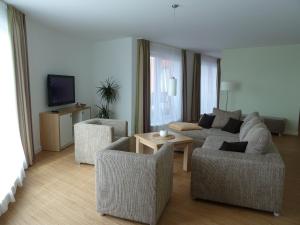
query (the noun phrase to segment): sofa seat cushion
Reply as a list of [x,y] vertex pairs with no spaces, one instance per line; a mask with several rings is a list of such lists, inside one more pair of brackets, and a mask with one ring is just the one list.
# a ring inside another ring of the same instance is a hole
[[204,142],[207,137],[207,136],[206,130],[208,129],[195,130],[179,131],[172,129],[169,126],[169,130],[174,133],[176,133],[189,137],[193,139],[193,147],[200,147],[202,146]]
[[229,142],[238,142],[239,140],[239,138],[238,137],[228,136],[208,136],[205,141],[202,147],[203,148],[219,150],[222,145],[224,141]]
[[205,129],[206,136],[225,136],[234,137],[238,138],[239,136],[239,134],[235,134],[225,131],[222,130],[217,128],[212,128],[208,129]]
[[176,133],[192,138],[193,140],[194,147],[201,147],[205,141],[207,137],[211,136],[215,136],[226,137],[222,139],[225,140],[226,138],[227,137],[237,141],[239,140],[239,136],[238,134],[234,134],[224,131],[223,131],[220,129],[214,128],[197,130],[179,131],[174,130],[169,127],[169,130],[172,132]]
[[213,113],[215,116],[215,118],[212,125],[213,128],[221,128],[225,126],[229,120],[231,118],[235,119],[240,120],[241,116],[241,110],[234,111],[230,112],[231,111],[226,111],[215,108],[213,109]]
[[200,139],[205,140],[207,137],[207,132],[206,130],[208,129],[194,130],[178,131],[169,128],[170,131],[176,133],[186,136],[197,139]]

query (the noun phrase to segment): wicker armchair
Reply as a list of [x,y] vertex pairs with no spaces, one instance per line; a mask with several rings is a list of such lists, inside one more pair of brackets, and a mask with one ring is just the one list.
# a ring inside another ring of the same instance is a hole
[[145,155],[128,152],[129,138],[121,138],[105,149],[97,152],[96,161],[96,197],[97,211],[103,215],[106,214],[134,221],[155,225],[159,219],[170,198],[172,192],[173,174],[173,149],[172,144],[166,144],[162,146],[158,152],[152,155]]
[[94,165],[96,153],[96,151],[104,148],[110,144],[114,141],[119,139],[121,137],[125,137],[128,135],[127,130],[127,121],[110,119],[100,119],[96,118],[88,120],[75,124],[74,128],[75,144],[75,161],[78,163],[85,163]]

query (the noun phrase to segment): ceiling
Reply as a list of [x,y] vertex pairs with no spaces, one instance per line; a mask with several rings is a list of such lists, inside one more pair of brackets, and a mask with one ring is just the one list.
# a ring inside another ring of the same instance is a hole
[[[41,23],[67,33],[92,40],[106,40],[128,36],[141,37],[154,41],[174,46],[208,53],[217,54],[223,49],[230,48],[251,47],[300,43],[300,0],[175,0],[5,0]],[[174,2],[181,6],[176,10],[174,18],[174,10],[170,7]]]

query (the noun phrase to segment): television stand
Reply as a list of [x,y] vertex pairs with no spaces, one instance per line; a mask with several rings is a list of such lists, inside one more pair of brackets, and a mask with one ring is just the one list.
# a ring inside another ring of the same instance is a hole
[[74,133],[73,126],[74,124],[91,118],[91,107],[87,106],[82,107],[80,106],[72,106],[70,107],[62,108],[57,110],[49,111],[40,113],[40,138],[42,150],[55,151],[59,151],[65,148],[74,143]]

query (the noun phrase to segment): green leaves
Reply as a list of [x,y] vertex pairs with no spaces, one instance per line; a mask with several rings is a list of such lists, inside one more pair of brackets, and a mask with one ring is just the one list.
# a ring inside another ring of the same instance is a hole
[[97,88],[97,93],[100,97],[102,102],[101,106],[96,105],[99,109],[99,117],[104,118],[109,118],[110,112],[109,108],[109,104],[116,102],[119,96],[118,94],[119,86],[115,80],[109,77],[105,80],[106,81],[99,83],[102,84],[98,87]]
[[119,86],[116,82],[116,81],[111,78],[107,78],[104,82],[101,82],[101,86],[97,87],[97,94],[109,104],[114,102],[117,100],[118,96],[118,92]]
[[99,110],[98,111],[98,117],[100,118],[104,118],[108,119],[109,117],[110,112],[108,108],[106,108],[108,107],[102,104],[101,106],[95,105],[97,106]]

